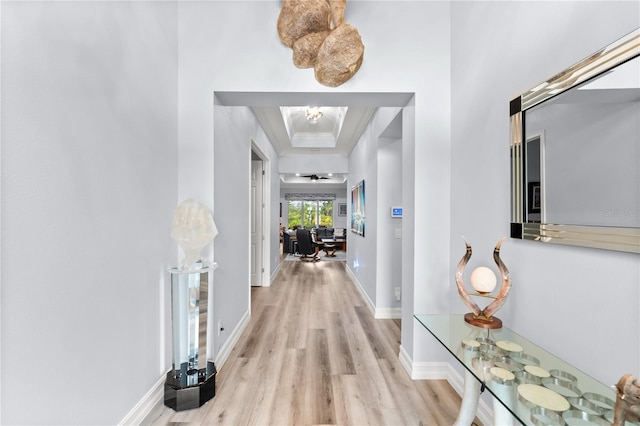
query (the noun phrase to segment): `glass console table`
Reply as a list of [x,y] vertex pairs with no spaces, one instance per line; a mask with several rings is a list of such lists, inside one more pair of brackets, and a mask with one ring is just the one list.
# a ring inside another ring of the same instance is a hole
[[470,425],[475,417],[480,393],[486,389],[493,395],[494,424],[501,426],[518,422],[525,425],[611,425],[616,394],[612,388],[601,383],[507,328],[491,330],[472,326],[464,321],[463,315],[428,315],[416,314],[415,318],[465,367],[465,385],[460,413],[455,425]]

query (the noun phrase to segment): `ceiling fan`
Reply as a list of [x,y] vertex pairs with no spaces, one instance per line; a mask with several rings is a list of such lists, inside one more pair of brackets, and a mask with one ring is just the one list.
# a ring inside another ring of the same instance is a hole
[[306,177],[310,178],[310,180],[314,181],[322,179],[330,179],[327,177],[323,177],[319,176],[316,174],[312,174],[310,175],[304,175],[301,177]]

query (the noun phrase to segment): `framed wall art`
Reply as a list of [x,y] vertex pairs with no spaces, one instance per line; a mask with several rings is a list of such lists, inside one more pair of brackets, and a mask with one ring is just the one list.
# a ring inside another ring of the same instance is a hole
[[365,236],[365,182],[362,180],[352,188],[351,195],[351,231],[363,237]]
[[541,189],[540,182],[528,182],[528,213],[541,213]]

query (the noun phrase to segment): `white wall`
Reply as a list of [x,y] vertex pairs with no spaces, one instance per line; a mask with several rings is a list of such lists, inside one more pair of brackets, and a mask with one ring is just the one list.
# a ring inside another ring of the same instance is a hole
[[377,267],[376,277],[377,281],[377,298],[376,309],[381,314],[386,311],[390,317],[398,317],[401,307],[401,301],[395,298],[395,287],[402,288],[402,243],[401,238],[396,238],[396,230],[402,231],[402,218],[392,218],[390,212],[391,206],[402,206],[402,200],[402,140],[388,140],[378,139],[377,167],[378,175],[378,203],[377,208],[378,212]]
[[280,157],[279,171],[282,173],[297,173],[301,172],[306,173],[315,171],[325,173],[344,174],[348,173],[348,159],[341,155],[325,155],[316,153],[308,155],[304,154],[296,154],[284,155]]
[[[292,65],[290,49],[283,46],[278,37],[275,24],[280,10],[280,1],[220,2],[179,2],[180,103],[180,195],[193,194],[198,198],[212,204],[217,223],[220,206],[218,192],[218,172],[213,172],[214,113],[211,93],[216,92],[285,92],[416,93],[415,114],[419,117],[407,143],[420,140],[415,152],[419,157],[404,155],[403,172],[420,180],[420,193],[403,191],[403,200],[412,199],[411,204],[424,213],[427,206],[439,206],[430,211],[430,222],[422,225],[422,236],[433,244],[426,251],[422,239],[419,243],[420,250],[404,246],[414,244],[414,239],[403,239],[403,252],[421,254],[423,259],[402,266],[413,269],[406,277],[418,276],[421,289],[416,300],[416,312],[446,310],[448,306],[449,246],[448,222],[449,177],[449,4],[442,2],[403,2],[400,9],[397,2],[359,1],[349,3],[345,19],[360,30],[366,49],[364,63],[356,75],[338,89],[321,86],[315,81],[312,70],[301,70]],[[412,343],[413,319],[409,316],[403,329],[403,346],[405,338],[409,354],[413,352]],[[243,299],[226,297],[228,311],[242,311],[246,309]],[[220,283],[216,271],[215,298],[222,297],[224,286],[243,285],[237,282]],[[431,165],[416,171],[416,164],[422,164],[427,156]],[[217,237],[214,250],[227,249]],[[227,177],[224,184],[236,187],[236,182]],[[411,213],[403,219],[405,225],[414,218]],[[408,40],[420,40],[420,44],[407,43]],[[233,329],[236,324],[227,322],[227,327]]]
[[[226,331],[218,337],[217,332],[211,332],[214,342],[214,359],[218,360],[218,353],[227,340],[230,334],[250,308],[250,279],[249,272],[250,250],[250,185],[251,141],[266,155],[270,165],[271,175],[270,199],[265,201],[270,207],[269,235],[271,259],[264,259],[269,266],[267,272],[276,268],[279,259],[272,259],[279,252],[278,221],[278,207],[279,194],[274,184],[277,179],[278,160],[266,136],[257,124],[257,120],[249,108],[216,105],[214,109],[214,174],[215,184],[213,190],[215,210],[215,219],[219,232],[214,242],[214,259],[220,266],[214,273],[213,312],[211,324],[217,324],[222,319]],[[196,186],[193,190],[198,190],[200,186]]]
[[403,112],[398,107],[380,107],[376,112],[350,156],[349,188],[358,184],[361,180],[365,179],[365,237],[349,232],[350,238],[347,260],[347,266],[365,292],[373,307],[377,317],[396,317],[401,307],[400,302],[395,300],[394,287],[402,287],[401,259],[402,241],[394,238],[395,227],[401,228],[401,219],[390,219],[389,208],[391,204],[400,205],[402,200],[402,141],[385,140],[383,135],[397,116]]
[[269,272],[272,279],[279,269],[280,257],[280,208],[279,204],[280,196],[279,163],[279,159],[274,149],[264,131],[255,120],[252,133],[255,143],[268,158],[269,162],[270,183],[269,196],[269,204],[271,209],[267,219],[269,224],[269,241],[270,247]]
[[[451,262],[453,266],[464,255],[464,245],[460,236],[464,234],[473,246],[474,254],[467,267],[467,276],[478,265],[495,266],[491,258],[492,249],[500,237],[509,235],[509,101],[513,98],[640,26],[640,5],[635,2],[454,2],[452,7],[452,130]],[[602,250],[549,245],[528,241],[507,239],[502,246],[501,254],[512,275],[513,287],[506,304],[498,314],[506,325],[605,383],[615,383],[622,374],[640,372],[639,305],[640,261],[638,255]],[[455,292],[451,291],[452,312],[466,312]]]
[[[379,136],[377,143],[378,208],[377,275],[377,293],[376,318],[401,318],[402,310],[402,218],[392,218],[390,212],[391,206],[402,206],[402,196],[403,192],[402,175],[403,164],[402,149],[402,118],[403,110],[399,108],[385,108],[384,112],[391,121]],[[400,297],[396,298],[396,291]]]
[[347,232],[349,241],[348,245],[346,266],[351,272],[361,288],[366,294],[370,307],[375,308],[377,301],[377,243],[378,237],[377,220],[378,180],[377,165],[377,144],[380,131],[385,128],[388,122],[380,126],[380,109],[378,109],[349,156],[349,174],[348,178],[349,198],[349,221],[353,212],[351,208],[351,189],[364,180],[364,236],[351,231],[351,225],[350,220]]
[[176,259],[176,245],[170,238],[171,221],[177,202],[177,4],[168,2],[2,2],[2,201],[2,424],[117,424],[170,367],[167,265]]
[[413,102],[404,109],[402,122],[403,146],[403,232],[402,247],[403,256],[402,275],[403,286],[402,346],[412,357],[415,362],[430,361],[442,361],[444,352],[440,345],[426,339],[425,331],[413,318],[414,313],[447,313],[449,309],[448,295],[451,291],[451,266],[448,254],[450,243],[449,227],[450,223],[451,114],[450,89],[450,3],[446,2],[420,3],[422,9],[408,11],[395,25],[419,28],[422,33],[411,39],[420,40],[420,44],[409,47],[401,54],[411,58],[411,64],[402,69],[415,68],[420,75],[407,76],[403,70],[403,78],[409,78],[416,90]]

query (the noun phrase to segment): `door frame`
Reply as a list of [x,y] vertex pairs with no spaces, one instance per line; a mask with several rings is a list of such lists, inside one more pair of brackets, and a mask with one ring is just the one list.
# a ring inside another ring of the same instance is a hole
[[[262,198],[263,202],[262,229],[263,237],[261,241],[260,248],[262,255],[263,272],[260,275],[259,286],[265,287],[270,286],[271,265],[270,262],[270,237],[271,229],[269,225],[271,222],[271,183],[270,162],[269,158],[252,137],[251,139],[251,151],[255,153],[262,160],[264,173],[262,181]],[[251,262],[250,260],[248,273],[250,278],[251,270]],[[247,238],[251,239],[250,231]],[[249,279],[250,288],[251,283]]]

